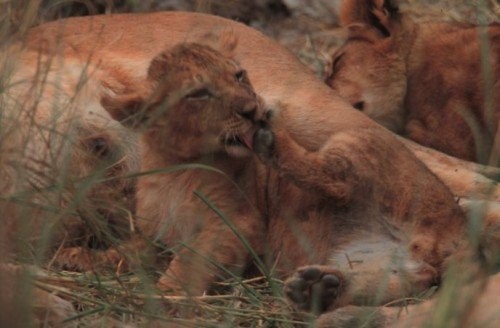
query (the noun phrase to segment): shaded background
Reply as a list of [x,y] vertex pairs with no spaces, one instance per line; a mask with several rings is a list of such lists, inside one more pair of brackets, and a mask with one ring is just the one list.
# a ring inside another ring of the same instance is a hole
[[[342,41],[342,35],[338,27],[337,11],[341,0],[0,0],[0,25],[5,30],[0,32],[0,36],[12,35],[23,31],[30,26],[39,24],[43,22],[65,17],[126,12],[144,12],[168,10],[178,10],[210,13],[236,20],[260,30],[267,35],[277,40],[295,53],[307,65],[321,76],[328,53],[332,52]],[[498,0],[398,0],[394,2],[404,11],[409,12],[417,19],[436,19],[478,24],[483,23],[500,22],[500,4]]]

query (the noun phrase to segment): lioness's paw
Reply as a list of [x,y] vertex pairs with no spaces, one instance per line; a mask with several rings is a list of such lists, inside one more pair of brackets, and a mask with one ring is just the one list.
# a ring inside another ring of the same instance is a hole
[[319,266],[307,266],[298,269],[285,283],[284,291],[286,295],[299,309],[317,312],[322,312],[335,302],[341,291],[343,283],[342,275],[337,271],[329,267]]
[[274,134],[270,129],[266,128],[261,128],[255,132],[253,139],[254,151],[258,154],[261,159],[265,161],[270,160],[274,152],[275,140]]

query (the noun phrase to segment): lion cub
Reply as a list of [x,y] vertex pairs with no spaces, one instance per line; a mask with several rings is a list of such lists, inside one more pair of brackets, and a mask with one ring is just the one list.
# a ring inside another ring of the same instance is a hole
[[[475,26],[433,22],[419,23],[399,11],[392,1],[366,1],[344,0],[341,9],[341,22],[348,32],[347,42],[332,55],[332,63],[326,73],[326,82],[356,108],[394,132],[402,134],[422,145],[433,148],[459,158],[499,166],[500,133],[498,128],[500,117],[500,25],[493,24],[483,29]],[[483,33],[485,40],[481,41]]]
[[260,214],[253,208],[251,196],[242,193],[241,187],[249,188],[254,182],[252,170],[254,161],[250,160],[253,134],[267,116],[261,102],[254,91],[245,72],[233,61],[207,46],[191,43],[183,43],[155,57],[149,67],[145,84],[134,88],[132,92],[102,97],[102,104],[111,116],[133,130],[140,130],[141,171],[150,173],[139,177],[137,185],[137,225],[144,235],[178,248],[169,268],[158,284],[162,290],[192,294],[201,294],[215,278],[226,270],[240,271],[249,260],[250,253],[241,243],[246,240],[253,249],[262,244],[263,225]]

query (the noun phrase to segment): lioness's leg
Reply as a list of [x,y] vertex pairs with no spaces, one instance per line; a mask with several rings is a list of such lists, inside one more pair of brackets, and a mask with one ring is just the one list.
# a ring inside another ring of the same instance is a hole
[[436,282],[436,272],[429,265],[412,263],[416,266],[409,265],[405,268],[401,266],[399,269],[379,267],[375,264],[370,267],[366,265],[365,270],[359,269],[355,266],[349,270],[340,270],[336,267],[323,265],[312,265],[299,268],[285,283],[285,295],[300,309],[318,312],[322,312],[349,305],[377,305],[386,303],[423,292]]
[[[406,305],[404,307],[394,306],[367,307],[353,306],[344,307],[321,315],[316,322],[315,327],[319,328],[334,327],[338,328],[349,327],[399,327],[403,328],[412,327],[428,327],[436,324],[436,320],[443,319],[443,303],[450,302],[446,298],[454,297],[448,311],[454,315],[447,317],[446,325],[452,327],[499,327],[500,321],[497,298],[500,291],[500,273],[489,277],[484,282],[480,279],[466,286],[453,287],[453,292],[444,292],[431,299],[418,304]],[[440,297],[445,298],[442,303]]]

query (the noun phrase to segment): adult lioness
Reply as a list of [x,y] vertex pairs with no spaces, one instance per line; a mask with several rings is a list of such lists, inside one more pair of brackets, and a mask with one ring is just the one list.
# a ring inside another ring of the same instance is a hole
[[[15,45],[0,52],[0,68],[3,86],[0,96],[0,216],[2,226],[0,233],[0,279],[3,291],[0,296],[0,326],[30,325],[29,304],[37,308],[38,319],[45,324],[57,324],[73,311],[71,304],[40,290],[33,291],[32,296],[19,297],[18,293],[24,284],[31,281],[31,275],[37,271],[14,265],[11,263],[46,263],[58,248],[80,245],[88,246],[97,240],[109,242],[118,237],[127,237],[129,224],[128,217],[133,210],[134,203],[133,180],[115,178],[124,173],[137,170],[137,157],[135,153],[135,137],[114,121],[100,105],[99,99],[92,100],[88,95],[98,93],[96,80],[92,80],[89,76],[99,75],[99,70],[89,66],[83,61],[69,59],[56,62],[52,56],[43,56],[37,51],[22,51]],[[98,181],[109,177],[116,177],[105,182]]]
[[[210,16],[180,13],[160,13],[145,15],[124,15],[67,20],[42,26],[31,31],[27,41],[28,46],[48,52],[54,49],[70,58],[97,60],[112,76],[130,76],[139,81],[147,80],[149,62],[163,50],[179,42],[203,38],[207,30],[219,31],[227,28],[240,38],[233,55],[248,72],[255,89],[277,113],[272,127],[276,134],[276,152],[266,151],[276,168],[265,180],[261,174],[245,177],[246,170],[241,172],[245,194],[265,195],[255,204],[266,217],[268,240],[279,269],[288,272],[307,264],[337,264],[325,270],[315,267],[300,269],[288,285],[291,298],[305,308],[312,304],[307,292],[310,286],[324,286],[323,307],[328,308],[373,300],[378,291],[386,292],[379,279],[389,271],[390,285],[382,301],[406,294],[411,289],[401,285],[400,275],[408,274],[417,289],[424,287],[442,272],[443,262],[459,248],[464,238],[464,218],[447,189],[434,176],[388,133],[352,109],[312,75],[289,53],[257,32],[237,23]],[[345,261],[345,253],[374,262],[366,275],[362,274],[354,261]],[[395,248],[399,249],[400,261],[390,262]],[[149,104],[138,100],[136,108]],[[365,255],[372,249],[376,251],[376,256]],[[126,93],[137,94],[137,90],[125,89]],[[122,103],[109,99],[104,104]],[[264,166],[256,165],[257,170],[267,170]],[[266,138],[260,139],[267,150]],[[251,183],[256,176],[260,184]]]
[[500,135],[499,129],[500,111],[500,25],[496,24],[484,27],[437,22],[415,22],[409,15],[401,14],[391,1],[344,0],[341,9],[341,22],[348,34],[346,43],[333,54],[330,67],[326,71],[326,82],[356,108],[386,127],[421,144],[460,158],[499,166]]
[[[18,254],[13,239],[23,239],[22,243],[31,244],[41,252],[37,256],[47,256],[46,251],[65,238],[67,245],[82,244],[89,242],[80,232],[100,226],[95,233],[104,233],[105,221],[122,221],[133,209],[133,184],[131,179],[117,179],[103,183],[96,182],[104,177],[116,176],[137,169],[137,156],[129,149],[135,149],[135,136],[127,132],[101,108],[99,102],[92,103],[86,95],[97,92],[99,84],[90,81],[88,75],[100,75],[99,70],[80,61],[69,60],[57,62],[50,56],[44,56],[36,52],[20,51],[14,47],[2,53],[2,72],[6,75],[5,87],[0,96],[2,108],[0,150],[2,155],[0,162],[0,211],[8,219],[5,223],[9,228],[4,231],[0,240],[9,240],[10,252]],[[38,239],[49,226],[51,235],[44,242]]]

